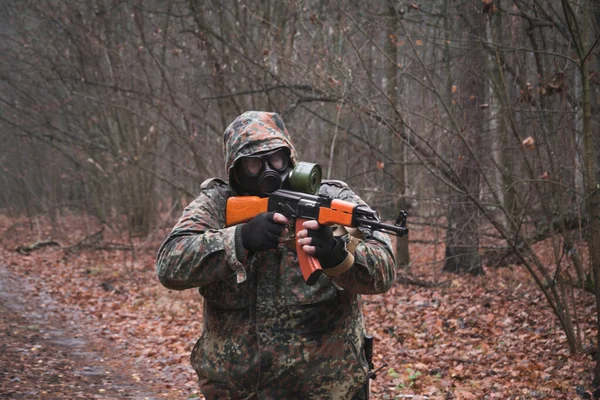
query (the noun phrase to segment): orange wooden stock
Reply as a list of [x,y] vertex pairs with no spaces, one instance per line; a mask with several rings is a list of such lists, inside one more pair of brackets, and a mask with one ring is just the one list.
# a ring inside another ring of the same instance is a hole
[[307,285],[314,285],[317,281],[323,271],[322,270],[319,260],[305,252],[302,247],[297,241],[298,237],[298,232],[304,228],[302,226],[303,222],[308,220],[301,218],[297,218],[295,222],[296,244],[296,250],[299,263],[302,274],[305,281]]
[[226,225],[229,226],[235,225],[244,222],[246,222],[253,218],[260,213],[268,211],[268,198],[262,198],[255,196],[234,196],[227,199],[226,212]]

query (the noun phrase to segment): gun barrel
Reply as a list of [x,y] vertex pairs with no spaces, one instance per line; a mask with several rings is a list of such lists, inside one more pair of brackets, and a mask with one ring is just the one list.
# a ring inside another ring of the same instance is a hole
[[355,219],[356,223],[360,226],[366,227],[372,230],[376,230],[381,231],[385,233],[392,234],[396,236],[401,237],[408,233],[408,229],[404,226],[394,225],[381,222],[365,218],[359,218],[361,217]]

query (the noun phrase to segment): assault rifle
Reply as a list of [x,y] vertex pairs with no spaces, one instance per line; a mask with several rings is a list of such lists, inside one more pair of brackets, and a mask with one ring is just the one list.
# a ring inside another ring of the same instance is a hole
[[[234,196],[227,199],[226,214],[226,225],[231,226],[248,221],[263,212],[277,212],[295,220],[295,230],[296,236],[301,229],[304,221],[315,220],[324,225],[341,225],[347,227],[358,228],[361,232],[370,234],[374,231],[379,231],[400,237],[408,233],[406,226],[407,214],[404,210],[400,212],[395,224],[388,224],[380,221],[376,212],[368,207],[337,199],[333,199],[324,195],[314,195],[282,189],[278,189],[267,197],[249,196]],[[296,242],[297,255],[304,280],[309,285],[315,284],[322,272],[321,265],[317,259],[303,251],[302,247]]]

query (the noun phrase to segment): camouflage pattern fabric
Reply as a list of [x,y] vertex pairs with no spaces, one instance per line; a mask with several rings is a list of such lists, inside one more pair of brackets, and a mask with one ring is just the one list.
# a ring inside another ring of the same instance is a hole
[[[335,279],[322,274],[315,286],[307,286],[303,280],[294,248],[282,243],[277,249],[253,253],[242,263],[236,257],[234,233],[236,227],[225,227],[225,205],[232,191],[228,184],[217,182],[204,190],[184,211],[182,216],[158,251],[157,272],[162,285],[177,290],[197,287],[204,299],[203,332],[192,351],[191,362],[198,376],[202,393],[209,399],[342,399],[363,398],[359,393],[367,380],[368,368],[363,349],[364,326],[359,295],[383,293],[390,288],[395,278],[395,263],[388,235],[376,233],[376,239],[363,240],[356,248],[354,266]],[[228,171],[239,157],[284,146],[290,149],[293,161],[297,162],[296,152],[280,117],[273,113],[249,112],[237,118],[225,132],[225,153]],[[322,184],[320,192],[336,198],[364,204],[362,200],[345,185],[336,181]],[[244,274],[244,279],[239,279],[240,268]]]

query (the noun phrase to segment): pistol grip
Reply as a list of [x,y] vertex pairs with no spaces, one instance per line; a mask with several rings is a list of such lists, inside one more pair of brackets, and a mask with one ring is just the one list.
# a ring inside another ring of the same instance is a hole
[[307,285],[311,286],[315,284],[323,271],[322,270],[319,260],[312,256],[308,254],[303,250],[301,245],[298,244],[297,239],[298,232],[303,229],[302,225],[304,221],[307,221],[307,219],[300,218],[296,218],[295,224],[296,242],[296,250],[299,263],[302,274],[305,281]]

